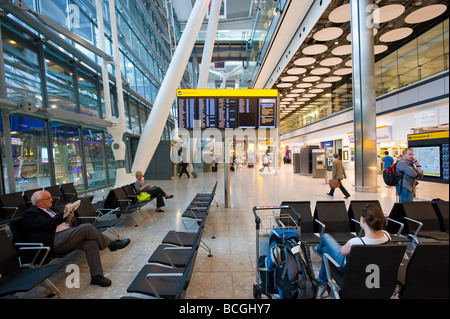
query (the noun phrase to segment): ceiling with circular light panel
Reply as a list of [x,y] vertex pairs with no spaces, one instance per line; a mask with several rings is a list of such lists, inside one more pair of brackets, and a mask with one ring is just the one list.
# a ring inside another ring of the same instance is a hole
[[[321,104],[325,100],[329,100],[330,93],[344,103],[351,103],[351,81],[352,71],[350,21],[350,7],[349,0],[337,0],[332,2],[306,38],[273,86],[280,91],[281,100],[285,102],[281,116],[281,120],[286,119],[295,114],[300,114],[304,111]],[[449,1],[427,0],[374,0],[376,8],[373,12],[374,22],[378,24],[374,31],[374,58],[376,62],[447,18],[449,10]],[[347,84],[345,90],[339,89],[343,84]]]

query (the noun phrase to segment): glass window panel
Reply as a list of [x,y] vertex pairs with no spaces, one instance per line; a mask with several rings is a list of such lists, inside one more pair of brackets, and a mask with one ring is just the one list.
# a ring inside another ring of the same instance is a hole
[[83,181],[82,164],[82,158],[80,146],[79,128],[63,124],[55,123],[50,123],[51,131],[53,139],[53,144],[55,155],[55,172],[56,182],[58,185],[73,182],[77,190],[81,190],[85,189]]
[[80,70],[77,71],[79,76],[78,81],[79,92],[80,106],[80,113],[86,115],[94,117],[99,117],[100,114],[99,110],[98,99],[98,93],[96,83],[94,82],[95,78],[91,75],[86,74]]
[[[94,43],[94,38],[92,30],[92,22],[81,10],[74,16],[74,20],[70,20],[72,21],[71,26],[74,33],[80,36],[92,44]],[[73,6],[77,7],[78,6],[72,4],[71,6]]]
[[129,113],[129,105],[128,107],[129,101],[129,96],[125,96],[127,97],[124,97],[124,109],[126,121],[126,124],[127,128],[131,129],[131,123]]
[[129,104],[130,112],[131,126],[131,130],[136,133],[140,134],[140,128],[138,110],[138,106],[135,101],[130,99]]
[[419,80],[418,58],[417,51],[417,41],[413,40],[399,49],[397,53],[398,59],[398,65],[397,67],[399,79],[399,83],[400,87],[410,84]]
[[[49,154],[47,146],[46,130],[44,121],[15,115],[10,115],[10,121],[11,133],[12,155],[13,167],[15,179],[16,191],[22,191],[30,189],[46,187],[51,185],[50,175]],[[6,159],[4,159],[3,164],[4,172],[6,169]],[[5,186],[8,187],[7,181],[5,179]]]
[[105,139],[105,143],[106,155],[108,171],[110,180],[109,179],[109,183],[114,183],[116,178],[116,171],[118,167],[118,164],[114,157],[113,150],[112,152],[112,147],[113,139],[111,135],[107,133],[105,133],[106,138]]
[[75,97],[76,93],[74,89],[73,72],[72,66],[50,51],[46,51],[45,55],[47,66],[47,86],[49,101],[49,108],[55,108],[71,112],[75,112],[76,108],[76,99]]
[[443,29],[443,24],[438,25],[418,38],[419,48],[419,60],[421,76],[423,78],[432,75],[441,71],[445,69],[444,62],[444,47],[443,42],[444,38]]
[[67,1],[42,0],[40,0],[40,13],[50,18],[54,21],[60,24],[65,27],[69,27],[68,23],[70,19],[67,19]]
[[103,148],[103,136],[101,131],[97,131],[88,129],[83,129],[84,147],[84,152],[86,164],[86,169],[88,185],[88,189],[104,186],[108,184],[107,181],[106,171],[104,159]]
[[142,96],[145,96],[144,89],[144,76],[142,72],[138,69],[136,67],[136,92]]
[[144,105],[140,105],[139,110],[140,118],[140,122],[141,132],[143,132],[145,125],[147,121],[146,110],[145,112],[145,107]]
[[7,94],[8,100],[14,102],[21,103],[25,100],[30,101],[39,107],[43,105],[39,67],[38,56],[36,52],[36,47],[32,44],[34,43],[28,36],[24,39],[15,36],[9,32],[7,28],[2,28],[2,42],[4,54],[4,63]]

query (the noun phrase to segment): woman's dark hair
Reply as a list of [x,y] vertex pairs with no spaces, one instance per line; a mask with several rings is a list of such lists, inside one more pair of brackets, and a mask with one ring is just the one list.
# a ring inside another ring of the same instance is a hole
[[362,213],[362,217],[364,217],[366,222],[370,228],[376,231],[378,231],[382,229],[384,225],[385,219],[385,218],[381,209],[381,208],[375,205],[369,204],[364,207]]

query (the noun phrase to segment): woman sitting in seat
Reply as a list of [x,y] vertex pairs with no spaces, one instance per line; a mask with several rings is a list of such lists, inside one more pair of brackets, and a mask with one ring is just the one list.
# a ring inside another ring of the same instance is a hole
[[[346,256],[350,255],[351,245],[376,245],[383,244],[391,240],[390,236],[386,231],[382,230],[384,223],[384,216],[381,210],[378,206],[369,204],[364,207],[360,219],[360,226],[364,231],[365,237],[356,237],[351,239],[342,247],[331,235],[327,234],[323,235],[320,242],[317,247],[314,247],[314,251],[321,257],[325,252],[338,263],[339,263],[341,267],[340,269],[344,269],[346,260]],[[322,261],[322,265],[319,272],[318,280],[320,285],[326,286],[327,278],[325,267]]]
[[134,185],[135,189],[138,194],[142,192],[146,192],[146,193],[150,194],[151,197],[156,197],[157,199],[156,207],[156,212],[164,212],[161,207],[165,206],[164,199],[164,198],[168,199],[174,197],[174,195],[170,195],[165,193],[161,188],[154,186],[153,187],[144,181],[144,179],[142,171],[137,171],[135,174],[137,180],[136,181]]

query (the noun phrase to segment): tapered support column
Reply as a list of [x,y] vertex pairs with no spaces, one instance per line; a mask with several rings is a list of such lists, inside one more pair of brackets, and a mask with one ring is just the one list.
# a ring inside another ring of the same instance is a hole
[[211,7],[204,46],[201,66],[200,68],[197,88],[202,89],[207,88],[207,84],[209,73],[210,66],[213,52],[216,34],[222,0],[211,0]]
[[374,54],[373,26],[371,16],[371,11],[373,8],[373,4],[371,0],[351,0],[351,32],[352,44],[353,88],[354,126],[355,148],[355,190],[362,192],[377,192],[377,164],[376,141],[376,110],[375,87]]
[[158,144],[170,111],[172,105],[176,96],[176,91],[179,86],[193,48],[210,0],[197,0],[194,6],[184,30],[181,38],[163,81],[146,124],[142,133],[132,168],[132,174],[129,174],[129,181],[122,180],[123,184],[134,180],[133,174],[139,170],[145,172],[152,158]]

